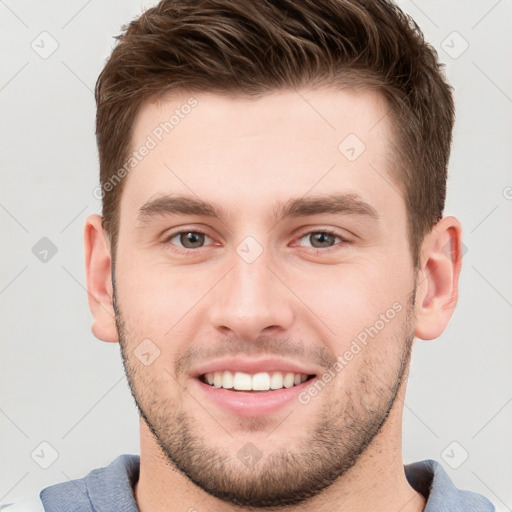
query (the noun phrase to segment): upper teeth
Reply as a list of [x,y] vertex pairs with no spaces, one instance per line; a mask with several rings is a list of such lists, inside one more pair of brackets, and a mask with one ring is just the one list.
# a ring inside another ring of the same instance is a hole
[[307,380],[307,374],[286,373],[278,372],[262,372],[255,374],[251,374],[240,372],[222,371],[224,372],[216,372],[206,373],[204,377],[207,383],[218,388],[222,387],[226,389],[267,391],[270,389],[274,390],[284,388],[288,388],[301,383]]

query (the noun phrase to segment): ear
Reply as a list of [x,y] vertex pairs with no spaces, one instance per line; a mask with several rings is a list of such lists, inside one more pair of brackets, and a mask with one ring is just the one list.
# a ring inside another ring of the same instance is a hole
[[416,313],[415,336],[421,339],[428,340],[439,337],[445,329],[452,315],[457,303],[459,278],[462,262],[462,228],[460,223],[455,217],[445,217],[438,222],[426,237],[422,245],[420,265],[416,295]]
[[102,218],[98,215],[91,215],[86,220],[84,232],[84,240],[87,286],[89,307],[94,318],[92,329],[93,334],[100,340],[108,342],[115,342],[119,340],[113,307],[112,266],[109,239],[102,226]]

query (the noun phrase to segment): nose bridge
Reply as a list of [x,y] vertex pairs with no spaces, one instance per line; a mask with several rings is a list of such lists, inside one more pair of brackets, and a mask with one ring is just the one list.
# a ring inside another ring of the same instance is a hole
[[254,252],[251,258],[246,257],[254,248],[249,247],[249,251],[245,251],[239,249],[247,249],[242,242],[233,255],[231,269],[217,287],[210,309],[210,318],[215,327],[225,331],[229,329],[234,335],[248,339],[255,339],[263,330],[271,327],[275,329],[287,329],[293,320],[293,312],[289,297],[280,290],[276,278],[269,269],[270,263],[270,255],[263,251],[254,259]]

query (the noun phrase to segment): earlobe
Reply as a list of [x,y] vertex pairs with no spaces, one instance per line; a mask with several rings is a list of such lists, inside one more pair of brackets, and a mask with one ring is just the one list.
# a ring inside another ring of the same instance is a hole
[[112,267],[110,249],[107,237],[102,226],[102,218],[98,215],[90,215],[86,221],[84,231],[84,239],[86,274],[89,307],[94,318],[92,329],[93,334],[100,340],[108,342],[118,342],[118,336],[113,305],[113,294],[111,273]]
[[416,295],[416,313],[415,336],[421,339],[427,340],[439,337],[445,329],[457,304],[459,279],[462,262],[462,229],[459,221],[453,217],[445,217],[439,221],[430,233],[426,236],[422,246],[421,265],[418,277],[418,285]]

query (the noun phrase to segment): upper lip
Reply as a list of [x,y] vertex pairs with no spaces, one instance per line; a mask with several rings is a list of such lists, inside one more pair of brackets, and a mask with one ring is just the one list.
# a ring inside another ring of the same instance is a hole
[[316,375],[320,371],[312,365],[308,366],[288,360],[276,358],[269,358],[251,359],[236,357],[213,360],[199,366],[191,372],[192,377],[199,377],[204,374],[224,371],[241,372],[252,374],[263,372],[277,372]]

